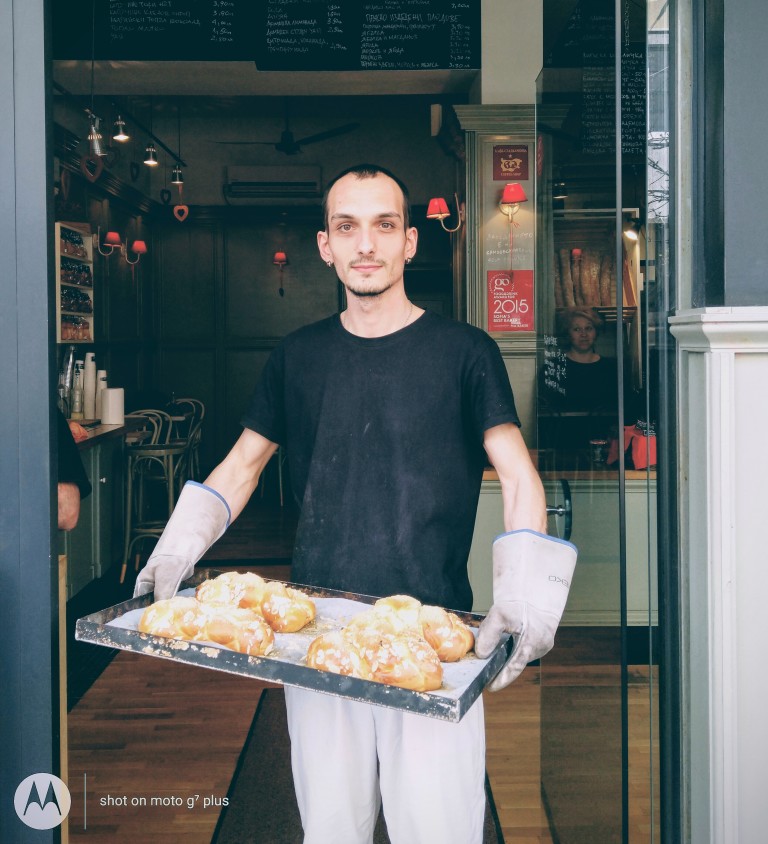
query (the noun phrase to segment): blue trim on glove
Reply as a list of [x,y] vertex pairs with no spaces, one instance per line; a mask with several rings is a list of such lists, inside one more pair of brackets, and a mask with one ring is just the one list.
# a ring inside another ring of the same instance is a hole
[[228,514],[227,519],[226,527],[225,529],[229,527],[231,519],[231,510],[227,502],[222,495],[212,488],[202,483],[191,480],[189,480],[184,484],[187,485],[195,486],[205,490],[217,497],[225,506]]
[[568,541],[532,530],[533,529],[519,529],[500,534],[495,537],[493,541],[494,543],[499,539],[519,533],[529,533],[547,540],[568,546],[578,552],[577,547],[572,543]]

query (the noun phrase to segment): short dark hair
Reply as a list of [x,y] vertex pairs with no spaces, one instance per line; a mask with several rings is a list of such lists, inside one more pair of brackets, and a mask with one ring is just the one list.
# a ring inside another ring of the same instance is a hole
[[339,180],[348,175],[355,174],[359,180],[370,178],[374,178],[379,175],[383,175],[393,180],[401,190],[403,197],[404,228],[410,228],[410,206],[409,193],[407,187],[397,176],[387,169],[378,165],[363,163],[347,168],[336,175],[325,187],[322,203],[323,217],[326,232],[328,228],[328,197],[331,189]]

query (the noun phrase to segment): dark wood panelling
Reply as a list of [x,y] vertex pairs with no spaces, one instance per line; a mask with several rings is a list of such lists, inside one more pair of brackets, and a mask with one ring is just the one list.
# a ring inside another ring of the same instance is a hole
[[159,262],[161,283],[158,291],[160,304],[160,336],[164,342],[182,341],[187,343],[193,340],[213,342],[216,331],[217,295],[217,283],[216,246],[218,235],[215,227],[182,223],[175,226],[162,226],[159,247]]
[[239,421],[248,406],[251,394],[271,351],[269,347],[258,349],[231,350],[226,354],[225,387],[225,396],[224,400],[225,414],[224,435],[230,446],[242,431]]
[[[252,223],[227,227],[225,244],[227,289],[226,330],[228,340],[236,340],[282,336],[306,324],[335,312],[338,305],[338,283],[334,271],[326,267],[320,258],[316,242],[317,228],[312,222],[295,221],[290,224]],[[286,252],[289,262],[282,272],[283,297],[278,294],[281,283],[279,268],[272,261],[274,253],[279,250]]]
[[173,396],[177,399],[186,397],[197,398],[205,404],[206,412],[203,424],[200,451],[201,466],[208,471],[221,457],[216,448],[217,432],[222,423],[221,413],[216,401],[216,354],[214,347],[193,348],[185,347],[173,348],[165,347],[161,353],[159,370],[158,389],[169,399]]

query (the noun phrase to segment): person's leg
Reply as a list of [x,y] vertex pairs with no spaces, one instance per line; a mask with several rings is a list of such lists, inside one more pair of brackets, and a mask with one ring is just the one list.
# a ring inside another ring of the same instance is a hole
[[370,705],[293,687],[286,686],[285,691],[294,784],[304,832],[304,844],[370,844],[380,806],[374,724]]
[[482,844],[486,800],[484,787],[485,777],[485,736],[482,697],[457,724],[419,715],[380,708],[375,713],[380,769],[380,781],[384,815],[392,844]]

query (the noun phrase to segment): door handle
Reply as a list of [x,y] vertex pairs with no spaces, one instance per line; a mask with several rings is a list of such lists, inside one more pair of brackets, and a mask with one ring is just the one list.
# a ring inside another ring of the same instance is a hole
[[567,541],[569,540],[571,535],[573,518],[571,493],[568,481],[564,479],[560,479],[557,483],[555,491],[555,503],[546,505],[546,512],[548,516],[554,516],[555,525],[558,537]]

